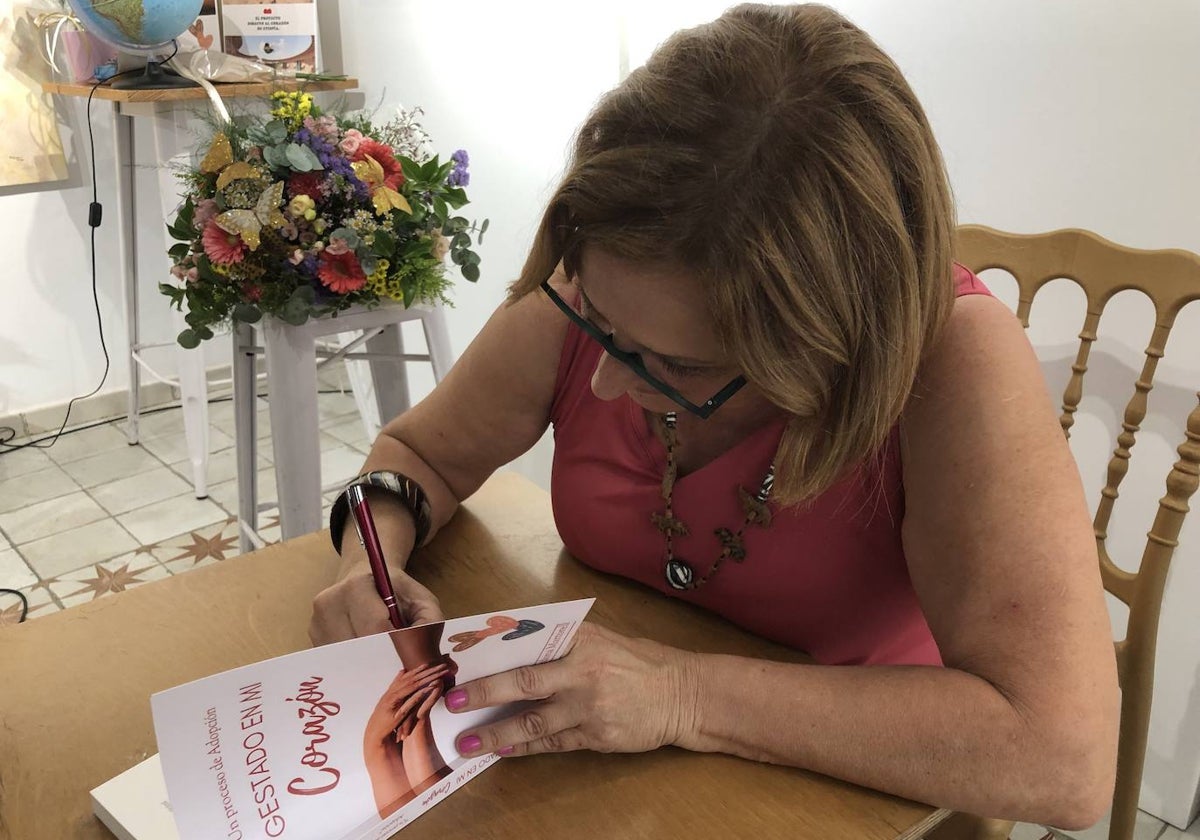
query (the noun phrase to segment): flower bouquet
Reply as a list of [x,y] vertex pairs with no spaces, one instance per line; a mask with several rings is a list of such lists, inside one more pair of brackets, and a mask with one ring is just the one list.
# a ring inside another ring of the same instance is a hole
[[177,242],[169,250],[177,283],[160,283],[160,289],[179,310],[186,306],[187,327],[177,338],[188,349],[213,336],[213,327],[226,322],[256,323],[265,313],[295,325],[360,304],[371,306],[389,299],[404,303],[447,301],[446,255],[468,281],[478,280],[480,258],[471,248],[473,235],[480,241],[488,223],[477,226],[452,212],[469,202],[464,189],[469,183],[467,152],[459,149],[445,162],[429,154],[429,138],[418,122],[421,109],[404,110],[378,127],[364,114],[338,115],[322,113],[307,92],[275,92],[268,118],[223,125],[214,135],[198,167],[184,169],[179,176],[186,186],[184,200],[167,231]]

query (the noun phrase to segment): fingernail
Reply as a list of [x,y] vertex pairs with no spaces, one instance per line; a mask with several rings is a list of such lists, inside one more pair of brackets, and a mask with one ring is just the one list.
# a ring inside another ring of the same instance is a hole
[[501,756],[510,756],[514,752],[515,748],[514,746],[506,746],[497,750],[496,753]]
[[463,689],[454,689],[447,694],[445,700],[447,708],[451,711],[456,711],[465,707],[468,702],[468,697],[467,692]]
[[462,754],[474,753],[480,749],[482,745],[482,741],[478,736],[472,735],[467,735],[460,738],[457,743],[458,751]]

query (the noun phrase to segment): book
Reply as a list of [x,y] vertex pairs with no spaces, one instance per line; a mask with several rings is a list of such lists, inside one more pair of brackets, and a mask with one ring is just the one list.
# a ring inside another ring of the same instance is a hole
[[[501,759],[495,753],[464,759],[455,749],[459,735],[516,712],[514,704],[455,714],[446,710],[444,696],[455,685],[527,665],[551,661],[566,654],[593,598],[449,620],[365,637],[294,653],[217,674],[152,695],[151,704],[159,754],[93,790],[93,812],[123,840],[210,840],[219,836],[251,840],[284,836],[294,840],[376,840],[387,838]],[[172,816],[175,834],[165,833],[166,815]]]
[[118,776],[91,791],[93,812],[119,840],[180,840],[169,802],[159,757],[156,753]]
[[316,71],[318,42],[318,20],[315,0],[286,0],[282,2],[260,2],[256,0],[219,0],[223,52],[261,61],[282,71],[311,73]]

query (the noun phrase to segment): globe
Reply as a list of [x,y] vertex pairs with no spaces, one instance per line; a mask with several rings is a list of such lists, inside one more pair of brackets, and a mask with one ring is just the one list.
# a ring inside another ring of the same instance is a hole
[[[173,40],[194,23],[203,5],[203,0],[69,0],[70,7],[88,32],[122,51],[154,55],[171,47]],[[164,72],[161,64],[151,58],[146,63],[145,73],[137,78],[118,79],[111,86],[118,89],[157,89],[195,86],[195,82]]]
[[172,41],[195,21],[202,6],[202,0],[69,0],[70,6],[87,31],[121,50],[142,53],[159,51],[170,47]]

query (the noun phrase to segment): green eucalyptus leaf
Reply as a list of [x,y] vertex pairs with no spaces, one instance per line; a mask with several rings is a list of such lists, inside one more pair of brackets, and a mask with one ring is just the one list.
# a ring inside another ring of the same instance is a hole
[[177,337],[177,341],[180,346],[186,349],[194,349],[200,345],[200,339],[194,331],[189,328],[180,332]]
[[240,303],[234,306],[232,313],[232,318],[237,321],[244,323],[250,324],[258,322],[262,316],[262,312],[256,305],[248,303]]
[[214,335],[213,331],[206,325],[193,331],[201,341],[213,339]]
[[311,148],[299,144],[291,143],[286,146],[286,157],[289,165],[298,172],[306,172],[323,169],[319,160]]
[[480,276],[480,269],[478,264],[472,263],[461,266],[461,272],[464,278],[470,282],[475,282],[479,280]]
[[288,133],[286,124],[281,120],[276,119],[268,122],[264,125],[264,132],[271,142],[277,144],[285,141]]
[[351,228],[345,227],[338,227],[329,234],[331,240],[334,238],[342,238],[351,249],[357,249],[361,243],[360,237],[356,231]]

